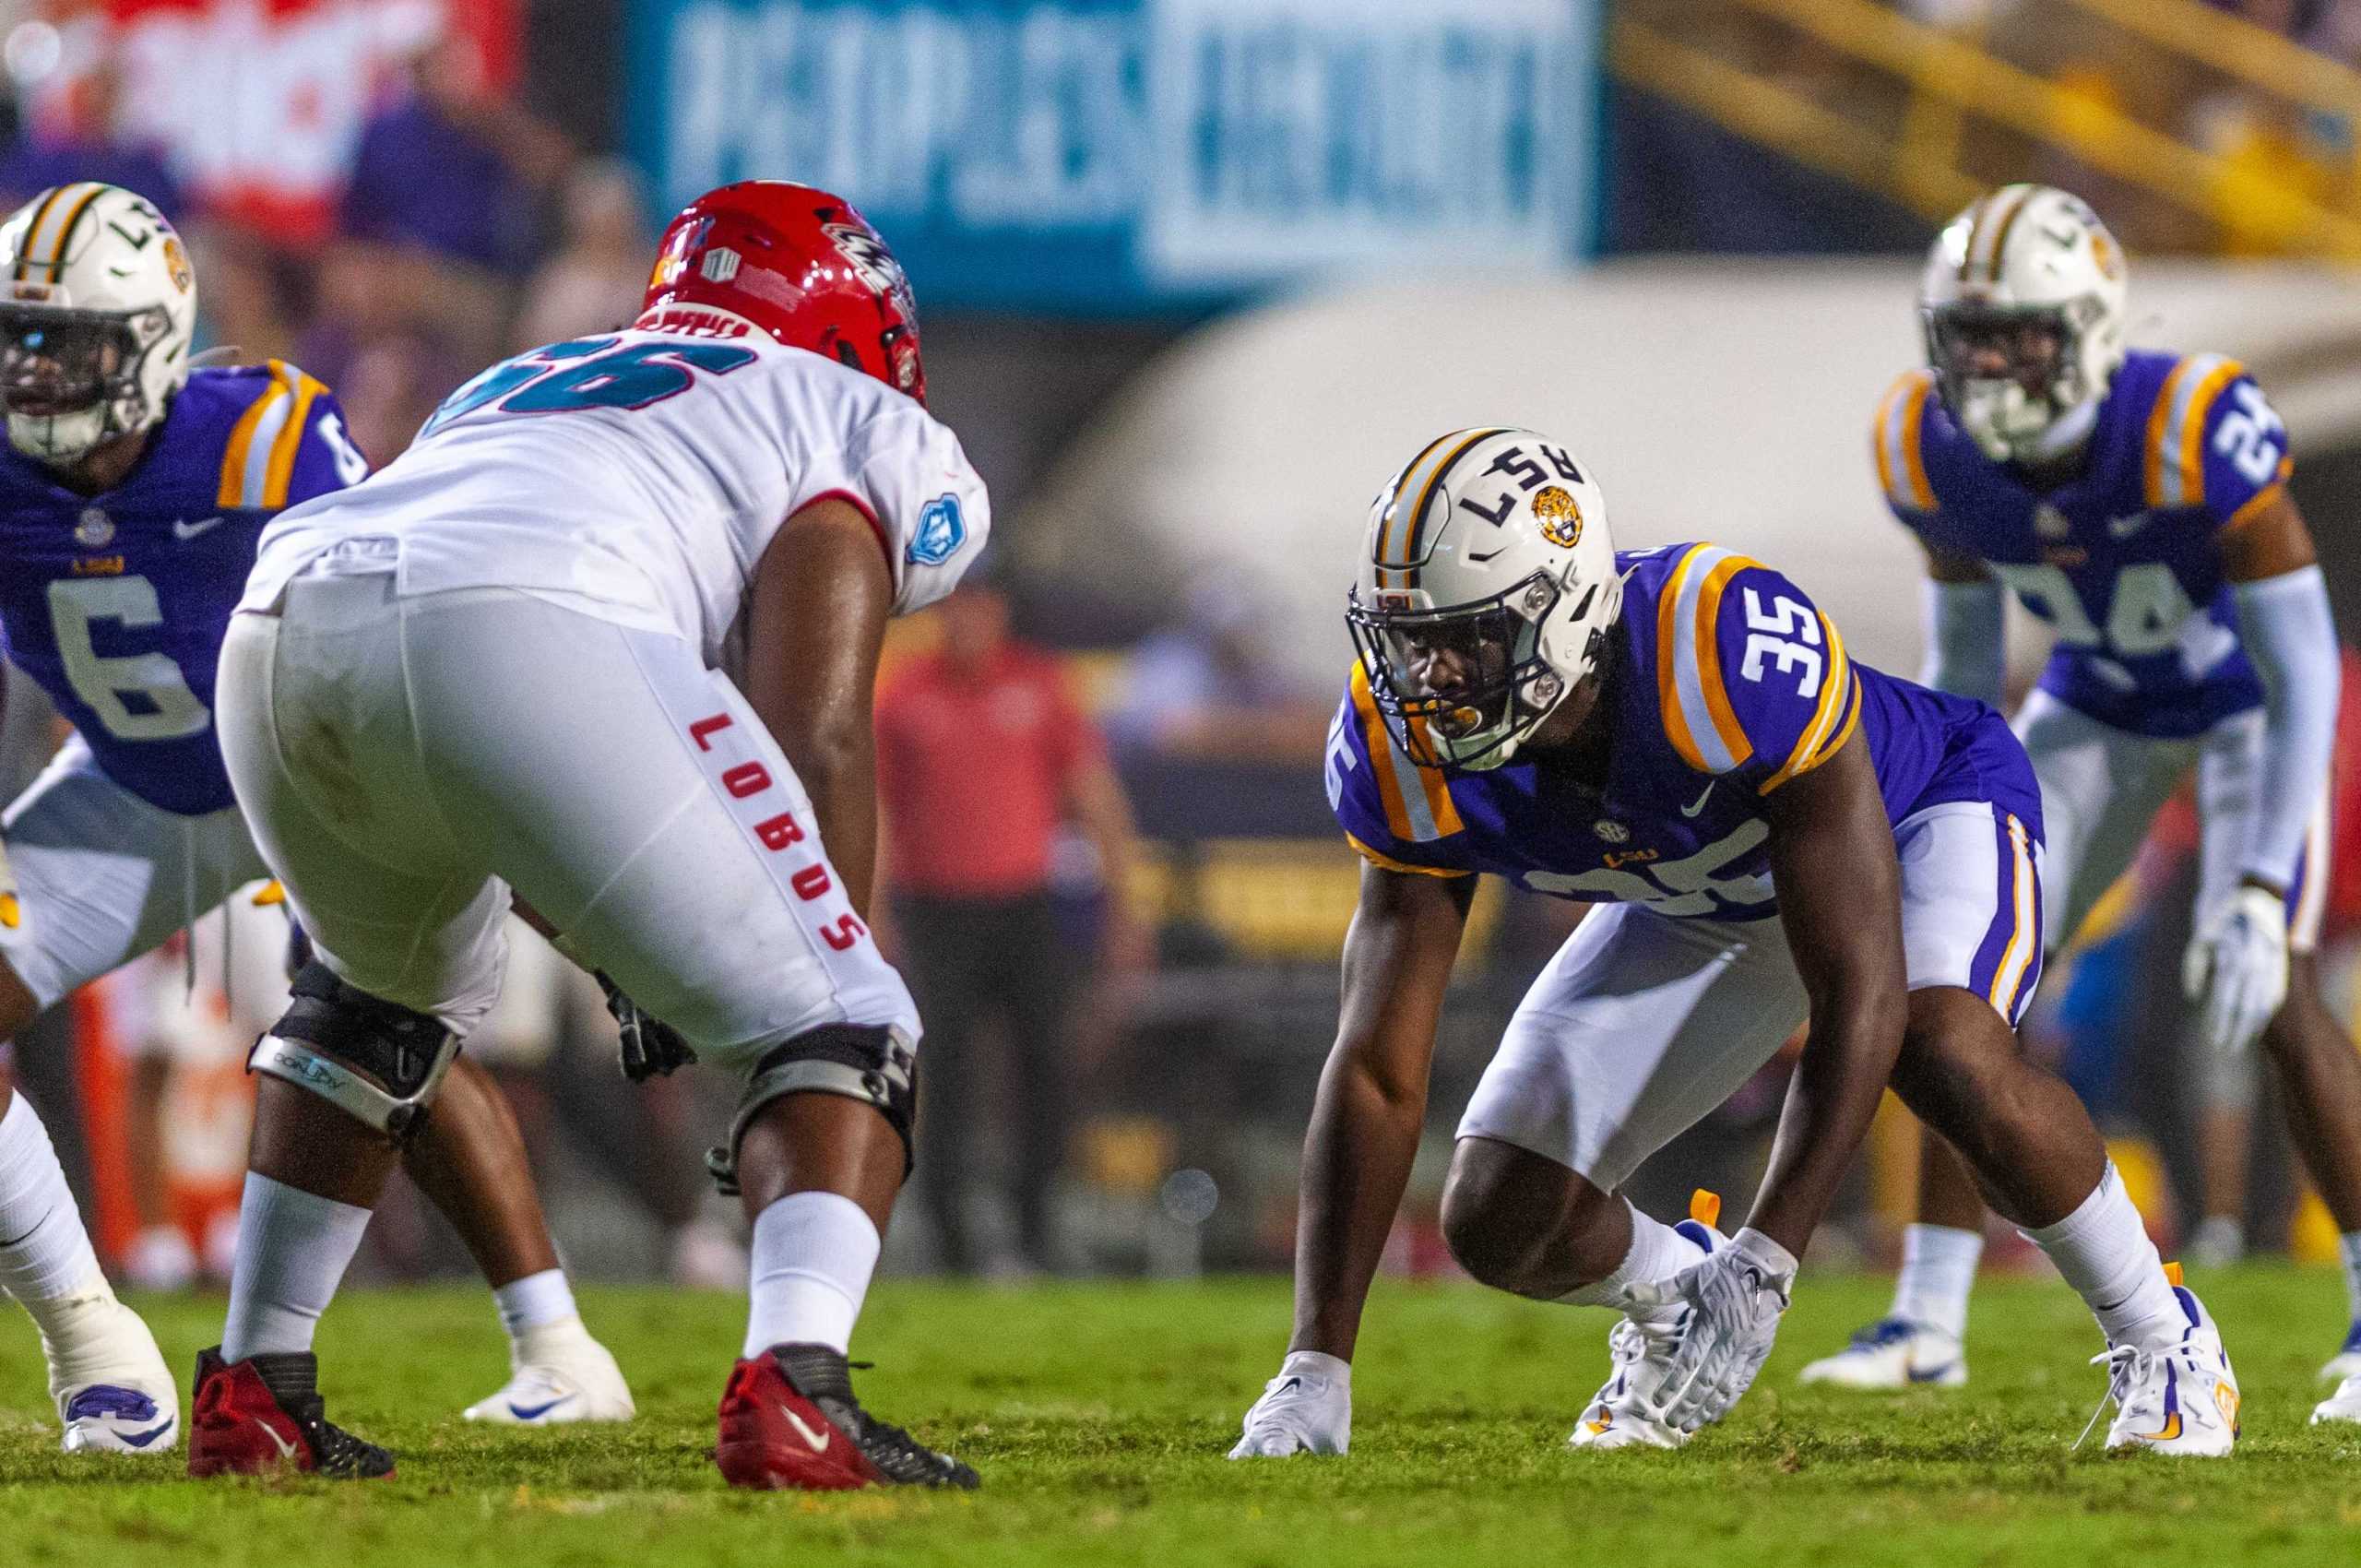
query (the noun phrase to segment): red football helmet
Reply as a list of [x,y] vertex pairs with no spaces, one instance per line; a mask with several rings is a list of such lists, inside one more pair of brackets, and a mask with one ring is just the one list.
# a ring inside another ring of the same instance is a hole
[[822,190],[783,181],[742,181],[708,192],[678,214],[662,235],[639,327],[726,337],[759,330],[785,344],[830,356],[924,402],[925,389],[914,298],[904,270],[873,228],[846,200]]

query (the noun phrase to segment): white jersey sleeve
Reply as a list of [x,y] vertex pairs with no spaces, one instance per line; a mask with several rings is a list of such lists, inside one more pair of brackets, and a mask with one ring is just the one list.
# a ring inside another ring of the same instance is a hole
[[904,614],[924,608],[949,594],[981,552],[991,523],[987,491],[951,432],[916,405],[903,400],[879,410],[854,431],[842,447],[821,455],[800,476],[789,515],[831,495],[847,500],[864,512],[877,530],[894,578],[893,613]]

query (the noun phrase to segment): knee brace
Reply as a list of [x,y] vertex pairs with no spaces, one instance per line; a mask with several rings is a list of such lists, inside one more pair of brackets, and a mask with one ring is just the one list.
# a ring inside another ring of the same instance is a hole
[[315,959],[305,963],[293,979],[291,1006],[271,1031],[261,1037],[248,1060],[248,1070],[267,1074],[319,1095],[365,1124],[402,1144],[414,1134],[459,1048],[459,1039],[435,1019],[353,989]]
[[810,1030],[770,1049],[758,1060],[741,1098],[726,1145],[709,1150],[706,1165],[724,1194],[737,1194],[736,1163],[740,1143],[755,1115],[773,1101],[798,1093],[828,1093],[871,1104],[885,1117],[904,1144],[906,1175],[912,1161],[912,1129],[916,1093],[914,1045],[898,1027],[834,1024]]

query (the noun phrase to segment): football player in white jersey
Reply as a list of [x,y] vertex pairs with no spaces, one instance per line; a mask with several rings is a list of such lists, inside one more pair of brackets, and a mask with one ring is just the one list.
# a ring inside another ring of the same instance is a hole
[[854,1398],[845,1353],[908,1160],[919,1018],[864,923],[876,851],[872,687],[887,621],[946,594],[979,552],[990,525],[986,493],[953,434],[927,413],[913,300],[897,262],[848,203],[804,185],[745,181],[703,196],[668,227],[642,315],[629,330],[552,345],[492,368],[451,396],[404,456],[354,489],[291,511],[270,528],[221,655],[222,746],[242,808],[317,947],[287,1015],[255,1050],[260,1086],[246,1212],[221,1347],[201,1355],[189,1439],[192,1475],[293,1467],[348,1477],[390,1474],[392,1456],[325,1421],[310,1342],[401,1145],[498,991],[505,914],[528,909],[613,990],[657,1066],[694,1056],[743,1077],[744,1094],[716,1173],[741,1194],[753,1230],[750,1323],[720,1405],[717,1463],[741,1487],[835,1489],[885,1483],[974,1486],[974,1471],[868,1415]]

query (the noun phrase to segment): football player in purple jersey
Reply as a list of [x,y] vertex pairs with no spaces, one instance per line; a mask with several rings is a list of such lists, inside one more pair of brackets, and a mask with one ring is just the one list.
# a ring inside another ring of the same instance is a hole
[[[2013,1028],[2039,978],[2041,801],[2023,751],[1990,707],[1918,687],[1851,660],[1834,626],[1798,587],[1768,566],[1709,543],[1617,554],[1600,493],[1565,445],[1526,430],[1478,429],[1450,434],[1418,453],[1378,495],[1347,616],[1360,652],[1330,737],[1326,785],[1338,821],[1365,861],[1359,909],[1346,942],[1341,1020],[1306,1137],[1290,1351],[1246,1420],[1235,1457],[1343,1451],[1350,1436],[1349,1367],[1366,1295],[1418,1149],[1437,1022],[1477,874],[1596,906],[1532,985],[1463,1116],[1442,1200],[1442,1227],[1455,1256],[1480,1281],[1535,1299],[1615,1308],[1611,1373],[1573,1428],[1575,1447],[1678,1446],[1736,1403],[1768,1354],[1803,1252],[1888,1086],[1967,1154],[1990,1201],[2043,1248],[2099,1318],[2116,1413],[2107,1443],[2180,1455],[2226,1455],[2235,1436],[2238,1389],[2212,1318],[2168,1274],[2072,1092],[2021,1055]],[[1706,1213],[1667,1226],[1619,1194],[1643,1160],[1735,1092],[1807,1020],[1810,1026],[1766,1173],[1744,1229],[1724,1237]]]
[[[369,472],[328,390],[294,366],[191,369],[196,283],[182,241],[151,203],[125,189],[87,181],[42,193],[0,227],[0,397],[8,435],[0,457],[0,628],[8,659],[49,695],[76,733],[0,825],[0,1039],[83,984],[157,945],[236,889],[269,874],[234,803],[213,723],[218,651],[265,524],[289,505],[355,483]],[[66,1451],[169,1452],[180,1437],[175,1385],[146,1325],[109,1288],[41,1119],[0,1068],[0,1282],[39,1324]],[[583,1327],[544,1224],[512,1112],[490,1076],[471,1068],[412,1148],[409,1170],[456,1226],[496,1289],[516,1375],[468,1415],[505,1422],[625,1419],[633,1405],[611,1356]]]
[[[1880,406],[1872,434],[1877,471],[1889,505],[1924,547],[1929,569],[1927,684],[1993,703],[2000,700],[2005,600],[2011,596],[2056,632],[2053,653],[2013,724],[2039,780],[2047,831],[2046,939],[2061,945],[2130,861],[2161,805],[2194,773],[2201,826],[2195,932],[2182,976],[2208,1055],[2206,1093],[2240,1099],[2252,1044],[2278,1073],[2294,1140],[2338,1225],[2355,1328],[2322,1375],[2343,1381],[2314,1419],[2361,1420],[2361,1062],[2320,1003],[2314,948],[2326,886],[2326,799],[2340,681],[2336,636],[2310,533],[2285,488],[2291,469],[2284,427],[2251,376],[2233,359],[2125,349],[2126,271],[2121,251],[2092,208],[2069,192],[2022,184],[1990,193],[1948,225],[1929,255],[1919,294],[1929,363],[1901,377]],[[1839,1354],[1808,1367],[1805,1380],[1870,1388],[1965,1381],[1962,1338],[1985,1212],[1969,1174],[1939,1140],[1928,1139],[1894,1308]]]

